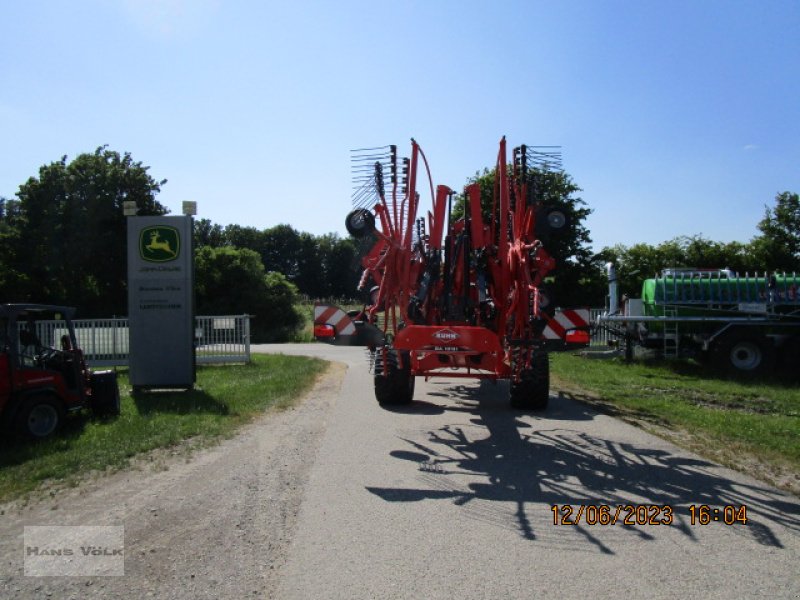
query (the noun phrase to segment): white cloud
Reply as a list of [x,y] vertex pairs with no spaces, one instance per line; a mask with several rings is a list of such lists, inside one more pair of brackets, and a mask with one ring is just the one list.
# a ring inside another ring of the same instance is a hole
[[759,148],[759,146],[755,144],[748,144],[741,148],[745,151],[753,151]]

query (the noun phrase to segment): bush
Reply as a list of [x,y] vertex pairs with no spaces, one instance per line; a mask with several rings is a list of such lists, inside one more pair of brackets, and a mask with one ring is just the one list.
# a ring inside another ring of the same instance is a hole
[[302,326],[304,320],[294,307],[298,299],[297,288],[281,274],[274,272],[266,273],[259,254],[252,250],[235,248],[230,246],[217,248],[206,246],[197,250],[195,257],[195,276],[198,313],[214,315],[231,314],[250,314],[253,318],[251,325],[252,341],[257,343],[272,342],[289,341]]

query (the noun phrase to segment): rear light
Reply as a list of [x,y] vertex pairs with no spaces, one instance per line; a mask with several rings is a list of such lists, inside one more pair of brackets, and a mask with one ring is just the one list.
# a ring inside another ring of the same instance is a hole
[[565,340],[567,343],[574,344],[589,344],[590,340],[590,335],[588,331],[583,329],[576,329],[576,330],[567,331]]
[[319,325],[314,325],[314,338],[328,338],[335,337],[335,330],[333,326],[326,324]]

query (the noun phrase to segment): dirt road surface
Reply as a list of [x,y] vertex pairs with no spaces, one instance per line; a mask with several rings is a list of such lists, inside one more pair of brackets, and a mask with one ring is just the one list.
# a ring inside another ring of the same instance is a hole
[[[800,499],[718,466],[575,401],[554,394],[546,414],[515,413],[507,405],[507,385],[452,379],[418,382],[413,406],[385,411],[375,403],[363,349],[308,345],[256,346],[256,351],[314,355],[340,362],[296,409],[265,416],[235,438],[187,458],[164,458],[165,469],[142,468],[102,478],[27,507],[5,506],[0,517],[0,597],[7,598],[261,598],[298,599],[447,598],[800,598]],[[24,575],[24,525],[124,525],[124,577],[32,577]],[[691,523],[691,506],[707,505],[725,519],[725,506],[746,507],[747,524]],[[561,524],[565,504],[574,508],[571,521],[583,507],[579,525]],[[618,524],[596,525],[601,505],[606,505]]]

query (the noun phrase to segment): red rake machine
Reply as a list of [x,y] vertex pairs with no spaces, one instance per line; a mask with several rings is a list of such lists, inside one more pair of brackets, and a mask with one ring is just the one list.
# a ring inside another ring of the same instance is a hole
[[[510,401],[515,408],[544,410],[549,398],[549,352],[586,346],[589,341],[589,309],[555,310],[544,281],[557,265],[545,249],[542,241],[566,228],[568,219],[562,207],[547,201],[538,183],[541,172],[560,167],[560,155],[551,148],[534,148],[523,145],[513,150],[513,164],[507,163],[506,138],[501,139],[497,157],[495,186],[491,198],[483,198],[477,182],[464,188],[462,218],[453,218],[454,191],[444,185],[434,186],[423,150],[412,138],[410,158],[398,158],[396,146],[353,151],[354,207],[345,220],[348,232],[357,238],[373,235],[377,242],[362,260],[363,272],[358,288],[370,296],[363,310],[346,313],[335,305],[315,305],[315,338],[335,344],[368,346],[376,396],[381,405],[408,404],[413,398],[415,376],[510,379]],[[425,168],[433,206],[424,219],[419,217],[418,173]]]

